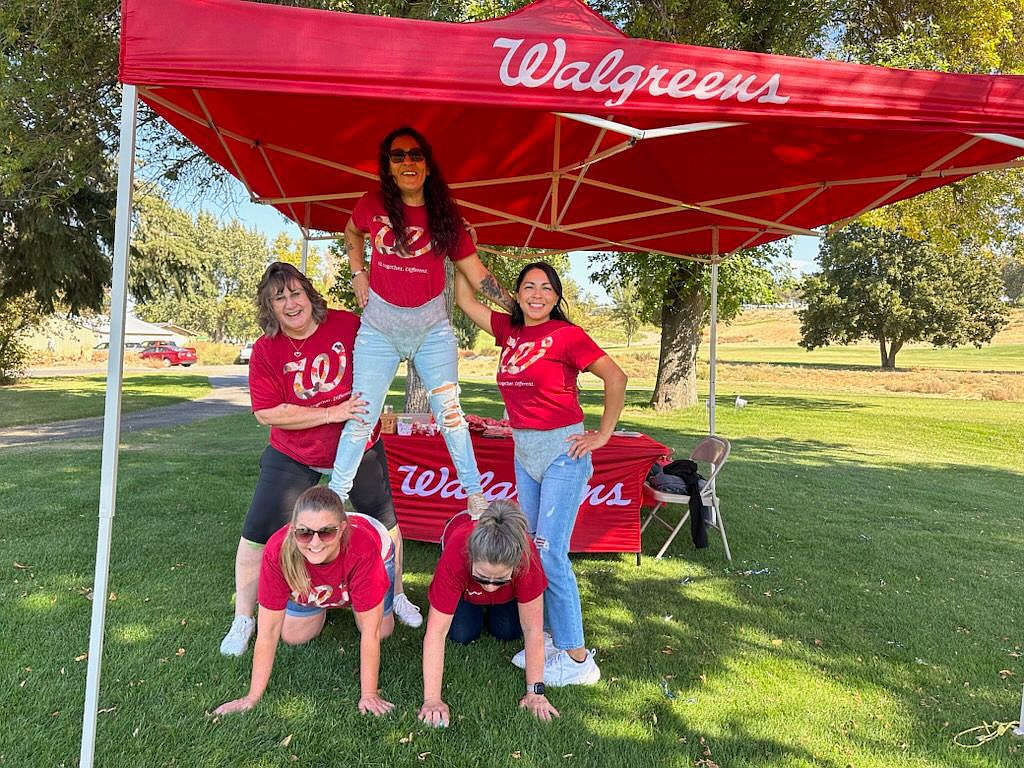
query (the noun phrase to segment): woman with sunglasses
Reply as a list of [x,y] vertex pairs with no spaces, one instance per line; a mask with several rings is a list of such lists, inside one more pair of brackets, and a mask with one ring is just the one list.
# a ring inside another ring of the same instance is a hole
[[544,683],[543,596],[547,583],[538,553],[528,534],[526,518],[516,504],[505,501],[494,501],[477,521],[467,512],[459,513],[448,523],[442,535],[442,553],[428,591],[430,604],[423,648],[424,701],[418,717],[427,724],[444,727],[450,723],[449,707],[441,698],[446,638],[465,646],[477,639],[485,626],[496,639],[508,641],[525,637],[526,691],[519,704],[543,721],[560,715],[546,698]]
[[[267,268],[259,284],[256,298],[258,321],[265,334],[255,342],[249,367],[249,388],[253,413],[260,424],[270,427],[269,442],[261,457],[258,482],[242,527],[235,562],[235,617],[219,648],[224,655],[237,656],[245,654],[255,627],[254,613],[257,601],[257,581],[263,549],[269,537],[286,522],[299,494],[320,482],[331,466],[344,422],[365,413],[365,403],[352,388],[352,353],[360,319],[351,312],[331,309],[306,276],[291,264],[276,261]],[[382,522],[396,544],[396,615],[403,623],[416,628],[423,622],[418,608],[405,597],[402,582],[402,540],[393,504],[383,443],[375,435],[363,445],[351,495],[353,508]]]
[[392,710],[394,705],[380,696],[378,689],[380,641],[390,635],[395,625],[392,610],[394,582],[395,548],[385,528],[372,518],[354,513],[346,515],[342,501],[329,489],[319,486],[307,490],[297,499],[290,521],[270,538],[264,551],[259,578],[259,613],[250,687],[247,695],[219,706],[214,713],[220,715],[246,711],[254,707],[267,688],[279,640],[291,645],[306,644],[322,632],[328,608],[351,607],[360,636],[360,683],[359,712],[380,716]]
[[[551,264],[537,262],[525,265],[516,280],[512,315],[492,311],[477,301],[471,288],[456,276],[456,298],[461,309],[478,327],[492,334],[502,351],[496,378],[512,428],[515,447],[514,460],[518,498],[532,532],[549,583],[545,595],[545,623],[552,636],[546,639],[544,682],[550,686],[597,683],[601,675],[590,651],[585,648],[579,590],[568,554],[571,533],[593,468],[590,454],[608,442],[624,404],[627,377],[618,366],[584,331],[566,318],[561,281]],[[604,406],[598,431],[585,431],[576,380],[581,371],[590,371],[604,382]],[[525,663],[522,652],[512,659],[518,667]]]
[[[369,192],[359,200],[345,229],[346,250],[352,273],[352,287],[363,313],[355,350],[353,387],[367,403],[364,416],[347,421],[339,442],[330,485],[344,500],[349,494],[363,446],[383,406],[384,399],[402,359],[412,361],[427,390],[431,407],[468,500],[467,506],[478,515],[486,507],[467,422],[459,400],[456,339],[450,326],[444,298],[446,258],[451,260],[470,286],[501,305],[511,307],[510,297],[484,267],[425,138],[412,128],[402,127],[388,134],[380,144],[378,159],[380,189]],[[372,257],[368,265],[363,248],[369,234]]]

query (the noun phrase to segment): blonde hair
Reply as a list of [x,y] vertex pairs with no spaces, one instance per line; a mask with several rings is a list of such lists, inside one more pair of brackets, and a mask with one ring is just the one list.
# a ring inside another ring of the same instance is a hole
[[289,531],[282,545],[280,563],[283,574],[289,586],[296,595],[303,596],[310,592],[311,584],[305,558],[299,549],[293,533],[298,518],[301,513],[309,511],[327,511],[335,514],[339,522],[339,534],[341,551],[345,551],[348,545],[350,534],[343,502],[337,494],[325,486],[314,486],[301,494],[296,501],[289,522]]
[[491,503],[477,522],[467,541],[467,553],[472,563],[484,562],[496,565],[510,567],[517,571],[527,568],[530,561],[530,552],[528,528],[525,516],[517,504],[506,500],[498,500]]

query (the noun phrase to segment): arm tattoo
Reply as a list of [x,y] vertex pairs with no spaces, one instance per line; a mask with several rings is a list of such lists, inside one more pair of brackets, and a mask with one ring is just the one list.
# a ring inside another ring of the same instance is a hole
[[510,294],[501,286],[493,275],[488,272],[486,276],[482,279],[479,288],[481,294],[506,310],[510,312],[512,308],[512,303]]

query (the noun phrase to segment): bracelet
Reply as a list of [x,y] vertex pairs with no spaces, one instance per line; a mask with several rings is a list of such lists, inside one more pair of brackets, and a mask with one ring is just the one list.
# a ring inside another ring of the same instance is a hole
[[349,282],[354,281],[357,276],[366,272],[366,268],[363,268],[353,271]]

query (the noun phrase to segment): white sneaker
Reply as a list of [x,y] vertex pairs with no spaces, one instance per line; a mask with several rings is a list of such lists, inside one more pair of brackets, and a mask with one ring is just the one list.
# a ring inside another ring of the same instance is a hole
[[409,601],[404,592],[394,595],[393,612],[397,619],[402,623],[412,628],[417,628],[421,626],[423,621],[419,607]]
[[228,633],[224,637],[220,646],[220,653],[227,656],[242,656],[247,650],[249,642],[255,630],[255,621],[251,616],[235,616]]
[[[553,645],[553,637],[548,633],[544,631],[544,653],[545,661],[557,653],[558,649]],[[511,662],[517,667],[521,669],[525,669],[526,663],[526,654],[525,647],[512,657]]]
[[566,651],[560,651],[546,661],[544,673],[544,681],[546,685],[556,687],[570,685],[591,685],[597,683],[601,676],[600,670],[593,659],[593,650],[589,650],[584,662],[577,662],[570,657]]

